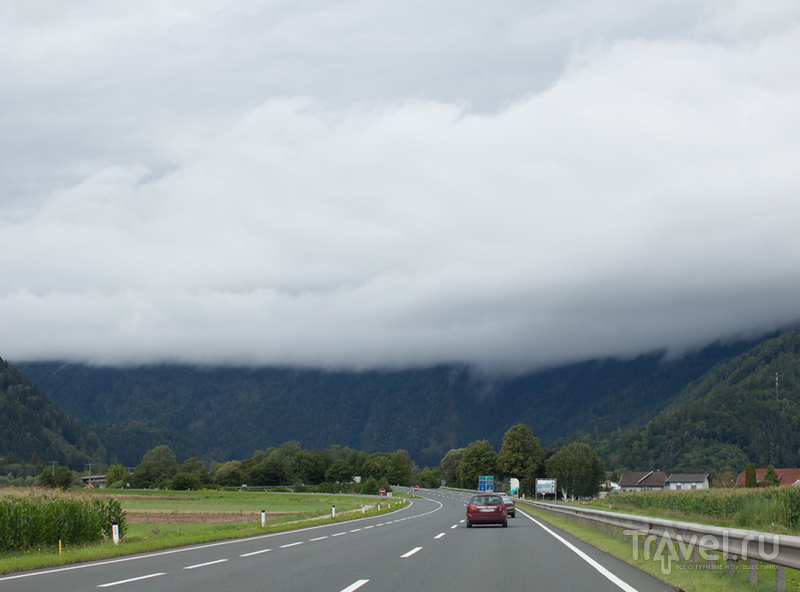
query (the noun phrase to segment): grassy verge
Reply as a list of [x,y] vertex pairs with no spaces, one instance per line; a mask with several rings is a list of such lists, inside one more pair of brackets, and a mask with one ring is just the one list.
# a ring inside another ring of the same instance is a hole
[[[692,563],[691,559],[678,561],[662,561],[663,552],[658,558],[652,551],[647,559],[640,545],[635,553],[630,540],[612,536],[591,528],[574,523],[563,518],[553,516],[519,503],[517,508],[568,533],[680,590],[687,592],[763,592],[775,590],[775,570],[771,565],[759,564],[757,585],[748,584],[748,572],[742,561],[738,562],[732,576],[724,569],[725,564],[721,557],[717,559],[715,565],[710,567],[704,558],[696,565]],[[800,590],[800,572],[786,568],[786,590]]]
[[[0,553],[0,573],[7,573],[60,566],[83,562],[100,560],[185,546],[287,531],[307,527],[348,521],[395,511],[402,500],[392,500],[391,508],[385,500],[351,496],[222,492],[144,492],[138,491],[112,495],[121,502],[124,508],[147,511],[194,512],[199,521],[195,523],[168,524],[130,523],[126,537],[116,546],[109,540],[100,544],[62,548],[60,554],[57,546],[31,549],[25,551]],[[243,512],[242,521],[231,523],[214,523],[202,522],[205,513]],[[260,515],[254,517],[253,512],[262,510],[276,516],[262,528]],[[331,518],[331,506],[336,506],[336,518]],[[373,506],[361,513],[361,505]]]

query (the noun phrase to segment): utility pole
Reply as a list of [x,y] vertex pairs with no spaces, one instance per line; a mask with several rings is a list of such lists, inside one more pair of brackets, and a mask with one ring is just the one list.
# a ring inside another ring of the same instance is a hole
[[776,372],[775,380],[776,392],[776,401],[778,398],[778,387],[779,383],[778,378],[778,373]]

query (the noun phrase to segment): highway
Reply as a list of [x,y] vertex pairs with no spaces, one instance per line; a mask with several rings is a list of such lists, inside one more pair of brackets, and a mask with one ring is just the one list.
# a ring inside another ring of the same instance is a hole
[[465,527],[465,504],[470,495],[442,490],[420,490],[420,498],[391,514],[305,529],[182,548],[86,564],[0,576],[0,591],[20,592],[110,590],[117,592],[210,592],[244,590],[273,591],[307,590],[316,592],[465,591],[528,590],[614,592],[666,592],[673,588],[518,510],[516,518],[509,518],[509,527],[487,526]]

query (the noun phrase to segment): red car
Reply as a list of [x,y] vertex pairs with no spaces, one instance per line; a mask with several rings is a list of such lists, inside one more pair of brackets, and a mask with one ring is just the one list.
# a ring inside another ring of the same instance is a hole
[[472,496],[467,507],[466,518],[466,524],[469,529],[474,524],[500,524],[504,527],[508,527],[507,515],[507,511],[502,499],[499,495],[491,493],[480,493]]

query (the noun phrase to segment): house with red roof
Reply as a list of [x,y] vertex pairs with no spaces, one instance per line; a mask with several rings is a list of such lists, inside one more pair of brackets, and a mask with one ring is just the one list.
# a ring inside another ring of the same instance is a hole
[[[784,469],[774,468],[775,471],[779,478],[782,485],[791,485],[800,484],[800,469],[796,468],[788,469]],[[758,483],[762,481],[767,470],[767,468],[756,468],[756,479]],[[736,486],[743,486],[745,483],[745,470],[739,474],[736,482]]]

